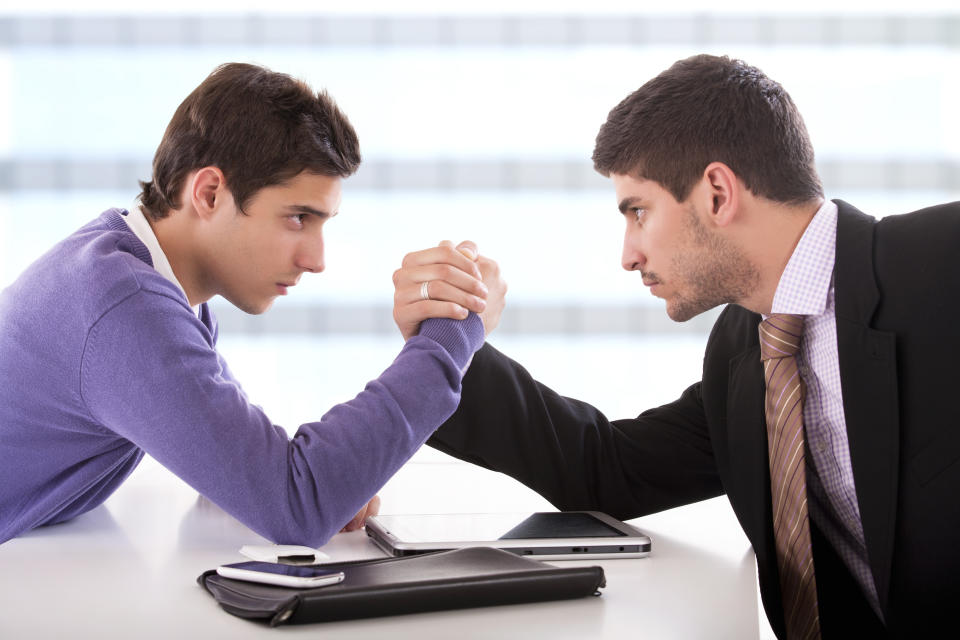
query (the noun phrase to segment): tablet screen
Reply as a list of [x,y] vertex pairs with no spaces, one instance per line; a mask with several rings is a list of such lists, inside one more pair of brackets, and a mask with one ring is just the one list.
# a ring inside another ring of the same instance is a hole
[[592,538],[599,537],[616,538],[628,535],[585,513],[546,512],[542,513],[511,514],[423,515],[380,515],[377,519],[398,538],[406,542],[465,542],[472,541],[550,538]]
[[586,513],[535,513],[529,516],[498,539],[570,538],[605,537],[618,537],[627,535],[615,529]]

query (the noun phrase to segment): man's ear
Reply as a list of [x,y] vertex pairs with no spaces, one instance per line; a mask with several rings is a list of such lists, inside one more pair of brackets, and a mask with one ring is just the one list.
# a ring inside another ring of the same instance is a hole
[[704,169],[703,182],[707,188],[710,200],[710,217],[716,226],[721,227],[726,226],[733,221],[740,207],[740,189],[741,185],[735,173],[726,164],[719,162],[712,162]]
[[188,196],[193,207],[199,217],[206,220],[212,216],[227,195],[227,191],[225,178],[221,170],[213,165],[198,170],[188,178],[189,190]]

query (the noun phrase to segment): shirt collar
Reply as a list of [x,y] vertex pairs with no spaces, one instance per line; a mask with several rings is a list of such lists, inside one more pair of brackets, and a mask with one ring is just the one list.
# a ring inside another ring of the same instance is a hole
[[[186,292],[176,277],[170,264],[157,239],[153,230],[142,211],[138,202],[126,212],[126,216],[121,216],[130,229],[147,248],[156,271],[178,287],[186,298]],[[199,312],[199,306],[193,307],[194,312]]]
[[784,313],[806,315],[821,315],[826,309],[830,292],[835,259],[837,218],[838,212],[837,204],[826,199],[807,227],[793,252],[779,281],[772,304],[771,313]]

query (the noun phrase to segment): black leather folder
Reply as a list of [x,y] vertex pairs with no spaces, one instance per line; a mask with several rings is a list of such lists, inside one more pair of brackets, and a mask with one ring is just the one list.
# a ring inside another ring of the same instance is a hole
[[559,568],[494,548],[476,547],[412,556],[323,565],[346,573],[344,581],[334,585],[310,589],[296,589],[224,578],[212,570],[203,573],[197,580],[217,601],[224,610],[236,616],[265,621],[271,626],[287,623],[308,623],[392,615],[438,610],[568,599],[600,594],[599,589],[605,586],[603,568],[596,566]]

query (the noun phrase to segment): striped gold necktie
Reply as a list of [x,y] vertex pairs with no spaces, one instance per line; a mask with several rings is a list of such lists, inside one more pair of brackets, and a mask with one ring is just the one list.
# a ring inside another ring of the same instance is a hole
[[816,586],[811,546],[807,502],[803,417],[804,384],[799,375],[796,357],[802,337],[804,316],[775,313],[759,324],[760,344],[766,384],[765,414],[767,426],[774,530],[787,636],[790,640],[802,638],[820,638],[820,633]]

